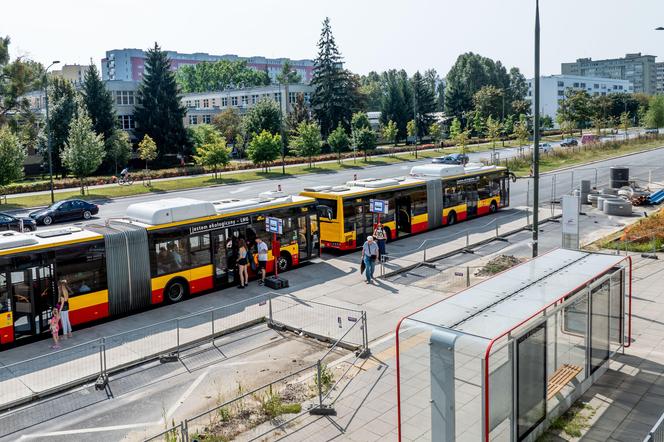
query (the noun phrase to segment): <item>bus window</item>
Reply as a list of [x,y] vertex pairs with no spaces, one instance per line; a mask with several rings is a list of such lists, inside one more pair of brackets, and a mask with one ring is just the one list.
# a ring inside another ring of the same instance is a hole
[[411,212],[413,216],[418,215],[427,214],[428,210],[427,201],[427,195],[425,190],[418,190],[410,192],[411,200]]
[[104,247],[101,243],[97,245],[83,246],[77,246],[57,252],[56,257],[57,274],[60,279],[66,280],[73,292],[72,296],[80,295],[105,289],[107,287],[106,274],[106,269],[104,255]]
[[182,236],[180,232],[172,232],[174,233],[161,234],[155,235],[154,244],[154,249],[156,269],[156,274],[161,275],[176,272],[189,268],[189,256],[187,252],[187,241]]
[[318,213],[321,218],[326,218],[332,220],[337,218],[337,201],[328,199],[320,199],[319,197],[317,209]]
[[463,203],[463,195],[461,187],[450,186],[445,188],[444,199],[444,208],[449,208]]
[[[344,228],[344,232],[350,232],[355,231],[356,221],[356,209],[352,200],[347,200],[349,201],[344,201],[343,206]],[[357,207],[362,211],[361,210],[361,206]]]
[[209,233],[192,236],[189,237],[189,260],[192,267],[197,267],[210,264],[211,263],[210,248],[210,240]]

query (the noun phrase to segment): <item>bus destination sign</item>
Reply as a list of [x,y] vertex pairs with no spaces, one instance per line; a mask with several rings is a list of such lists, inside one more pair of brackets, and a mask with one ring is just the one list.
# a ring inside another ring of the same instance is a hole
[[242,217],[226,219],[217,221],[207,224],[195,226],[190,227],[190,234],[231,227],[248,224],[250,223],[250,216],[242,216]]

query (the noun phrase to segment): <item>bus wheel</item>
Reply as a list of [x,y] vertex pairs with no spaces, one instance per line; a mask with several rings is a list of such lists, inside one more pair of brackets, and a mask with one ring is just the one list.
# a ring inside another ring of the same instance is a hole
[[181,279],[177,279],[170,282],[167,286],[165,290],[165,294],[169,302],[174,303],[181,301],[186,295],[188,291],[187,282]]
[[291,268],[292,262],[291,256],[287,253],[281,253],[277,261],[277,267],[279,272],[283,272]]
[[452,225],[456,223],[456,213],[453,211],[448,214],[447,225]]
[[492,214],[497,212],[497,206],[496,201],[492,201],[490,204],[490,213],[492,213]]

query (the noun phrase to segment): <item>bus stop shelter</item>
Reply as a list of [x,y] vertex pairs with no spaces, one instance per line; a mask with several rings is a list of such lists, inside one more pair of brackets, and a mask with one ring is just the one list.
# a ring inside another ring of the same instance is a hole
[[399,441],[533,441],[607,370],[611,356],[629,346],[631,339],[631,261],[628,257],[558,249],[512,268],[450,297],[403,318],[396,329]]

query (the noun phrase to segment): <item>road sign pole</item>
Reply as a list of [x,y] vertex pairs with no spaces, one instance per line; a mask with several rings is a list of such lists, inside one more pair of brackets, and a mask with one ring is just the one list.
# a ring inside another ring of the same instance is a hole
[[278,242],[276,233],[273,233],[272,244],[272,248],[274,256],[273,255],[274,261],[274,269],[275,277],[278,276],[278,256],[280,253],[280,245]]

